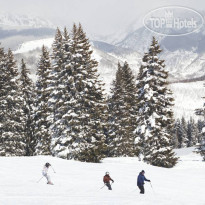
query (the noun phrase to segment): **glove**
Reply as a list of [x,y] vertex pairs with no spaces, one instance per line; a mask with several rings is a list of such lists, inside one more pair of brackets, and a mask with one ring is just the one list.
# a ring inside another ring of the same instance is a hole
[[148,180],[148,182],[151,182],[151,180]]
[[114,180],[111,182],[114,183]]

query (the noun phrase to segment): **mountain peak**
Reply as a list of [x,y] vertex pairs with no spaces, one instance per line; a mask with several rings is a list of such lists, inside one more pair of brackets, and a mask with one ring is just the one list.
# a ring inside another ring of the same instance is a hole
[[42,18],[31,16],[26,15],[22,15],[6,13],[0,13],[0,26],[18,27],[23,27],[40,28],[44,28],[42,27],[51,28],[55,28],[55,27],[50,21],[42,19]]

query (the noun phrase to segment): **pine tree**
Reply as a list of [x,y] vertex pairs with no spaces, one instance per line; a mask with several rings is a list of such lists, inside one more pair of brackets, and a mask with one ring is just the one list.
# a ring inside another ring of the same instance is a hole
[[172,137],[173,135],[172,140],[172,144],[174,148],[178,148],[179,146],[178,136],[180,131],[180,121],[181,120],[177,119],[174,124],[174,127],[172,131]]
[[23,102],[19,90],[17,76],[18,78],[18,72],[16,67],[16,63],[12,52],[10,49],[6,55],[2,47],[0,50],[0,71],[1,75],[0,86],[1,93],[0,98],[1,105],[0,110],[1,119],[0,123],[1,127],[0,146],[0,156],[25,156],[25,144],[23,136],[24,136],[23,131],[24,123],[25,121],[22,108],[22,104]]
[[164,60],[160,60],[158,56],[161,52],[160,46],[154,37],[153,37],[151,45],[149,49],[148,53],[145,53],[138,77],[137,78],[138,98],[138,111],[139,116],[137,120],[137,125],[136,133],[137,137],[136,141],[142,146],[142,152],[144,156],[144,161],[156,166],[167,167],[172,167],[176,164],[177,160],[172,149],[171,142],[171,130],[173,126],[173,114],[172,110],[173,102],[172,92],[167,88],[167,81],[168,73],[164,69]]
[[[53,58],[56,63],[54,67],[54,79],[56,87],[53,97],[55,106],[55,112],[54,121],[55,127],[51,128],[54,130],[54,136],[53,145],[55,154],[58,156],[69,159],[76,159],[82,161],[95,162],[99,162],[103,156],[103,151],[105,148],[105,137],[104,133],[106,110],[106,106],[102,88],[103,84],[98,78],[97,69],[97,62],[91,57],[92,51],[89,42],[81,26],[77,27],[74,23],[71,40],[66,30],[64,30],[64,34],[59,39],[60,33],[56,39],[55,37],[56,44],[61,45],[57,50],[53,49]],[[55,80],[58,75],[58,81]],[[56,54],[61,54],[60,57]]]
[[175,127],[176,125],[175,132],[176,136],[178,140],[178,148],[182,148],[185,147],[185,141],[184,143],[185,137],[185,129],[184,131],[183,127],[181,123],[181,120],[179,119],[177,119],[176,123]]
[[197,129],[198,133],[197,138],[197,142],[198,144],[201,140],[201,137],[200,132],[201,134],[204,124],[205,123],[201,120],[198,120],[197,123]]
[[51,114],[51,109],[48,103],[49,98],[51,93],[50,83],[50,74],[52,70],[50,61],[49,54],[46,48],[43,45],[42,49],[42,53],[38,65],[37,72],[36,93],[35,110],[35,114],[34,118],[35,122],[34,134],[37,141],[36,150],[36,154],[46,155],[50,155],[51,153],[51,140],[50,127],[52,122],[50,118]]
[[113,83],[113,87],[111,91],[112,96],[110,98],[108,102],[109,108],[109,121],[110,127],[109,125],[110,132],[107,141],[109,145],[109,156],[134,156],[138,155],[137,149],[134,143],[135,137],[134,131],[137,115],[137,99],[136,94],[137,92],[135,84],[134,77],[131,70],[126,61],[122,67],[118,62],[118,68],[115,81]]
[[[74,80],[74,75],[72,63],[72,41],[65,27],[63,35],[57,30],[55,41],[53,48],[53,54],[52,54],[54,62],[54,66],[53,79],[52,77],[54,88],[51,97],[50,101],[52,102],[54,109],[54,121],[52,127],[52,140],[53,154],[60,157],[69,159],[74,158],[75,154],[75,146],[78,146],[76,142],[74,147],[72,144],[76,135],[78,135],[77,130],[80,130],[80,123],[78,119],[79,116],[76,112],[76,107],[78,104],[76,97],[75,99],[76,91]],[[60,45],[57,49],[56,45]]]
[[181,120],[181,125],[182,133],[182,137],[183,139],[181,141],[181,149],[183,147],[187,147],[188,145],[187,129],[187,123],[184,117],[182,117]]
[[103,153],[106,148],[105,141],[105,135],[104,130],[106,126],[107,111],[105,99],[103,92],[103,83],[99,80],[99,76],[97,73],[97,67],[98,63],[92,57],[92,52],[89,41],[86,37],[86,35],[83,30],[80,23],[78,29],[74,24],[72,33],[73,39],[73,63],[72,61],[74,75],[74,79],[75,85],[77,92],[75,97],[78,99],[78,105],[81,106],[76,108],[79,118],[80,126],[80,132],[74,142],[80,142],[78,145],[80,152],[74,157],[81,161],[98,162],[104,157],[104,153]]
[[[204,162],[205,160],[205,129],[204,122],[205,120],[204,121],[199,120],[198,123],[198,129],[202,131],[199,134],[199,140],[196,147],[196,152],[200,154],[201,154],[201,157],[202,155]],[[195,114],[201,116],[203,116],[204,118],[205,119],[205,104],[204,103],[203,107],[195,110]]]
[[24,132],[24,137],[26,145],[26,151],[25,155],[27,156],[31,156],[34,155],[35,149],[36,140],[34,137],[34,130],[33,117],[34,111],[33,113],[34,103],[33,105],[34,99],[34,86],[32,81],[29,76],[30,73],[26,66],[26,65],[23,59],[22,59],[21,63],[20,76],[19,80],[20,84],[20,91],[23,99],[23,103],[22,107],[24,114],[25,120],[23,132]]
[[200,134],[201,136],[200,137],[200,141],[201,142],[197,143],[196,152],[200,154],[201,154],[201,157],[202,155],[204,162],[205,160],[205,128],[203,128]]
[[193,120],[191,116],[190,119],[187,124],[187,137],[188,141],[187,146],[188,147],[194,146],[196,143],[197,135],[197,131],[194,120]]

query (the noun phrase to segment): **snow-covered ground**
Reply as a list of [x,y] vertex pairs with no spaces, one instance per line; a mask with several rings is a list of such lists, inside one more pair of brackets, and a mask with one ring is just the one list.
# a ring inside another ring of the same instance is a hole
[[[77,162],[73,160],[69,161],[57,158],[47,156],[25,157],[0,157],[0,162],[1,166],[0,173],[0,205],[58,205],[65,204],[74,205],[78,204],[97,205],[127,205],[131,204],[152,205],[179,205],[183,204],[190,205],[205,205],[204,191],[205,189],[205,163],[199,155],[192,153],[193,148],[187,148],[185,149],[176,150],[177,155],[180,156],[180,161],[174,168],[170,169],[156,167],[148,165],[140,161],[136,158],[105,158],[103,162],[98,164]],[[37,182],[41,177],[41,171],[43,166],[46,162],[50,162],[57,173],[53,173],[51,167],[49,171],[55,186],[45,184],[47,179],[43,178],[38,184]],[[145,195],[140,195],[136,183],[137,174],[143,169],[145,170],[145,176],[152,181],[152,188],[149,182],[145,183]],[[111,176],[114,179],[113,190],[109,192],[106,187],[100,189],[103,185],[102,179],[106,171],[109,171]]]
[[169,87],[172,90],[174,99],[175,99],[174,111],[175,119],[177,118],[181,118],[183,115],[188,121],[190,117],[203,120],[203,117],[195,115],[195,109],[200,108],[202,108],[205,101],[203,97],[205,97],[205,94],[204,81],[197,81],[199,82],[183,83],[178,83],[170,84]]

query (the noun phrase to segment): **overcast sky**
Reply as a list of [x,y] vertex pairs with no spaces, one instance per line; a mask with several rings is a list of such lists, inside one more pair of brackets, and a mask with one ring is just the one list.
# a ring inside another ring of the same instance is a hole
[[53,23],[58,26],[70,26],[74,22],[81,22],[86,30],[87,32],[100,35],[104,35],[111,34],[120,30],[125,30],[128,26],[141,23],[142,20],[138,21],[139,17],[143,17],[146,13],[154,9],[164,6],[175,5],[188,7],[194,9],[198,11],[205,10],[205,0],[0,0],[0,12],[5,12],[19,14],[25,14],[34,16],[38,16],[49,20]]

